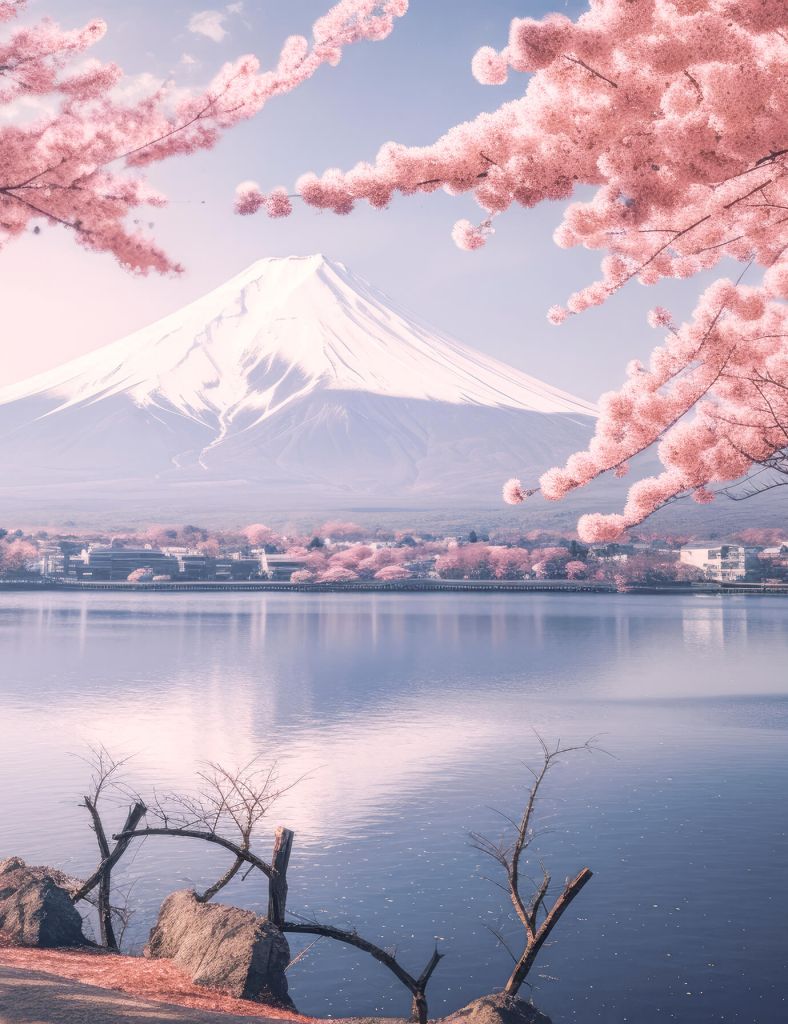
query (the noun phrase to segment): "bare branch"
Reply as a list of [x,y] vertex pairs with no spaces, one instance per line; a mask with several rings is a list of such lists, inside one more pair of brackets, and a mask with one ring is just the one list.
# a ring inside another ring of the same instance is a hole
[[[573,879],[567,882],[563,890],[549,909],[545,908],[552,876],[542,863],[542,876],[538,883],[531,879],[523,879],[522,862],[524,854],[538,836],[544,834],[545,830],[534,831],[533,822],[542,786],[549,773],[559,762],[563,755],[584,750],[599,751],[595,736],[581,745],[564,746],[559,739],[553,747],[549,747],[542,737],[536,733],[542,756],[541,764],[535,768],[525,765],[533,779],[523,811],[518,822],[514,823],[515,835],[510,847],[503,842],[495,842],[477,833],[470,834],[473,847],[496,860],[504,869],[509,897],[525,932],[524,948],[519,957],[514,954],[501,935],[495,929],[490,929],[514,960],[515,966],[504,990],[511,995],[516,995],[526,978],[541,948],[564,911],[591,877],[591,871],[586,867]],[[523,880],[529,880],[534,887],[531,896],[526,899],[522,890]],[[538,920],[541,912],[546,914],[540,926]]]
[[[122,781],[119,773],[130,758],[116,760],[103,745],[89,748],[89,756],[83,759],[91,768],[91,791],[83,797],[83,806],[89,811],[100,854],[100,864],[88,881],[77,887],[71,894],[72,903],[82,899],[97,885],[98,889],[96,904],[98,914],[101,944],[110,949],[119,950],[119,940],[115,932],[113,918],[117,918],[121,928],[121,938],[128,922],[129,912],[113,906],[111,900],[111,873],[114,866],[126,850],[128,843],[120,840],[111,851],[99,808],[100,801],[110,791],[114,789],[128,795],[129,791]],[[142,802],[137,798],[127,814],[126,826],[134,827],[146,811]]]
[[234,854],[243,861],[257,868],[269,878],[271,874],[271,866],[250,851],[244,851],[241,847],[229,840],[208,830],[201,830],[168,826],[161,827],[146,827],[138,829],[125,829],[112,837],[117,840],[129,840],[145,836],[165,836],[187,838],[191,838],[215,844],[220,846]]
[[425,992],[428,983],[443,955],[436,948],[421,974],[416,978],[405,969],[391,952],[362,937],[355,931],[342,929],[312,920],[303,922],[283,921],[282,930],[286,932],[312,934],[332,939],[352,946],[369,954],[388,969],[413,994],[413,1016],[421,1024],[426,1024],[428,1017],[428,1010]]

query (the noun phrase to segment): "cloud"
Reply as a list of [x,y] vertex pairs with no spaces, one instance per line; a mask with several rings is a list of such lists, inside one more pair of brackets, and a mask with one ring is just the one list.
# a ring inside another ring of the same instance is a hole
[[227,5],[226,10],[229,14],[240,15],[243,11],[244,5],[242,0],[238,2],[231,3]]
[[182,67],[195,67],[199,65],[200,61],[190,53],[183,53],[180,58],[179,63]]
[[224,38],[227,33],[224,27],[225,15],[222,11],[214,10],[207,10],[193,14],[187,26],[190,32],[202,35],[218,43]]

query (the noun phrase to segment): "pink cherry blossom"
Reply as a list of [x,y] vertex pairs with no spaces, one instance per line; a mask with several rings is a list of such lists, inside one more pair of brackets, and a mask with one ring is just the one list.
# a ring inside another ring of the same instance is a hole
[[264,524],[256,523],[245,527],[242,532],[249,544],[253,547],[260,547],[266,545],[278,545],[282,540],[281,536],[272,529]]
[[467,251],[472,251],[483,247],[486,243],[485,232],[481,226],[476,226],[466,219],[458,221],[455,225],[452,232],[452,236],[458,247]]
[[282,187],[278,187],[271,192],[266,198],[266,207],[268,214],[271,218],[288,217],[292,211],[292,204],[289,196],[286,190]]
[[[301,176],[295,188],[308,205],[346,215],[362,200],[381,208],[395,195],[472,195],[484,213],[480,226],[464,218],[451,231],[461,249],[476,250],[486,243],[491,221],[516,204],[528,208],[549,200],[571,200],[553,237],[558,245],[600,251],[600,276],[548,310],[554,325],[603,302],[634,279],[648,286],[666,279],[687,279],[732,258],[748,267],[748,284],[721,281],[705,290],[691,319],[677,327],[668,311],[658,306],[649,316],[651,326],[668,330],[668,339],[654,351],[648,365],[630,364],[624,385],[600,399],[601,412],[590,447],[541,477],[542,494],[555,501],[605,472],[621,473],[629,460],[656,444],[664,472],[632,485],[622,514],[583,516],[578,527],[584,539],[611,539],[668,503],[691,493],[705,500],[706,485],[732,482],[753,468],[776,466],[788,439],[788,349],[784,300],[788,294],[788,172],[784,86],[788,72],[788,7],[783,0],[673,0],[669,2],[596,0],[574,21],[562,14],[514,20],[502,50],[484,46],[473,58],[472,71],[483,84],[503,83],[509,70],[529,74],[522,96],[450,129],[429,145],[412,147],[386,142],[373,162]],[[530,490],[514,479],[504,486],[504,500],[519,504]]]
[[649,325],[655,328],[662,327],[670,327],[673,323],[673,318],[671,313],[663,307],[656,307],[648,313],[648,321]]
[[265,205],[266,198],[261,192],[258,184],[253,181],[246,181],[239,183],[236,187],[235,212],[241,215],[252,215]]
[[6,570],[17,571],[24,569],[36,559],[38,553],[36,547],[28,541],[21,539],[0,542],[0,571]]
[[508,61],[505,53],[498,54],[492,47],[486,46],[479,49],[472,59],[472,73],[477,80],[484,84],[493,85],[505,83],[508,77]]
[[[0,247],[42,223],[67,227],[82,247],[112,254],[126,269],[139,274],[176,272],[182,269],[141,228],[141,207],[162,207],[166,199],[150,185],[143,173],[145,167],[169,158],[212,148],[229,128],[259,112],[270,98],[293,91],[325,64],[337,65],[345,46],[363,40],[382,40],[392,31],[394,20],[407,12],[407,0],[341,0],[313,25],[312,40],[295,35],[285,41],[273,70],[262,70],[256,57],[247,55],[223,66],[203,91],[183,93],[164,83],[140,99],[124,99],[124,75],[117,65],[79,59],[104,36],[106,25],[98,19],[77,30],[65,30],[49,20],[18,26],[0,40],[0,127]],[[253,182],[244,182],[236,194],[236,210],[247,215],[263,207],[272,218],[289,215],[291,208],[287,191],[278,187],[264,196]],[[14,102],[29,96],[40,97],[42,114],[27,122],[14,115]],[[0,0],[0,24],[11,20],[25,8],[25,0]]]
[[375,579],[383,581],[398,581],[407,579],[412,577],[413,573],[401,566],[397,565],[390,565],[382,568],[373,575]]
[[358,574],[350,569],[338,565],[332,566],[319,574],[316,578],[317,583],[338,583],[351,582],[359,579]]
[[503,499],[506,503],[514,505],[522,503],[526,500],[527,494],[523,488],[520,480],[516,478],[512,478],[503,485]]

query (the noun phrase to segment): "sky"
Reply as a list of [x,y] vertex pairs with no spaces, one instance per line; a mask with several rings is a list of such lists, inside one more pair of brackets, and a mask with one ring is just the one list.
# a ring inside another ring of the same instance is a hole
[[[65,229],[48,226],[0,249],[0,300],[4,314],[0,350],[0,387],[102,346],[180,308],[264,256],[306,255],[317,251],[339,260],[435,327],[534,376],[590,400],[621,383],[628,359],[645,358],[659,338],[646,324],[646,311],[660,303],[680,317],[690,311],[704,281],[666,283],[647,289],[634,283],[606,304],[554,328],[545,321],[546,309],[597,276],[599,253],[557,249],[551,236],[561,217],[561,204],[546,204],[534,210],[513,209],[496,221],[496,233],[482,251],[460,252],[449,238],[453,223],[462,216],[478,222],[483,215],[472,199],[435,194],[393,201],[385,212],[361,206],[348,218],[296,204],[294,215],[281,221],[233,214],[234,187],[242,180],[257,179],[264,189],[293,183],[303,171],[349,166],[372,157],[386,140],[418,145],[429,143],[448,128],[523,92],[526,77],[514,75],[504,87],[481,86],[470,75],[470,58],[480,45],[504,46],[511,17],[561,11],[573,17],[586,7],[578,0],[415,0],[386,41],[349,46],[338,68],[325,67],[293,93],[273,99],[256,118],[231,130],[215,150],[153,167],[150,180],[170,197],[168,209],[152,211],[155,235],[186,268],[180,277],[136,277],[122,270],[110,256],[88,253],[75,244]],[[199,89],[225,61],[252,52],[270,67],[287,35],[309,32],[313,20],[328,8],[330,0],[253,0],[210,7],[210,0],[29,0],[29,17],[48,15],[70,28],[99,16],[109,24],[108,34],[92,53],[119,63],[135,83],[170,78],[183,87]]]

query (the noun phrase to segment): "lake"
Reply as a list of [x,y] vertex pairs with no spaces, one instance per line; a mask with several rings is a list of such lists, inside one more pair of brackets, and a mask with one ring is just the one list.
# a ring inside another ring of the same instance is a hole
[[[0,594],[0,857],[15,854],[84,875],[96,864],[95,840],[79,802],[89,772],[80,756],[90,743],[103,743],[117,756],[132,755],[126,779],[144,793],[189,788],[197,765],[207,758],[233,766],[260,753],[286,782],[309,774],[277,804],[259,845],[267,857],[274,825],[286,824],[297,833],[289,874],[291,911],[335,923],[392,947],[416,975],[436,943],[445,954],[428,991],[431,1015],[442,1014],[504,984],[512,963],[489,929],[520,938],[495,868],[468,841],[472,829],[498,837],[507,815],[520,812],[529,778],[524,765],[539,758],[534,729],[550,742],[581,743],[593,735],[609,754],[573,754],[549,778],[539,818],[549,829],[537,851],[559,881],[588,864],[595,875],[559,923],[532,976],[535,1002],[556,1022],[774,1024],[786,1019],[788,814],[788,603],[780,598],[746,597],[510,594],[260,594],[246,595],[50,593]],[[350,949],[321,939],[289,972],[291,993],[300,1010],[325,1016],[407,1011],[406,993],[381,966]],[[193,841],[151,838],[133,847],[114,876],[135,909],[126,944],[139,950],[165,894],[177,888],[210,883],[227,865],[228,854]],[[220,898],[260,910],[267,900],[259,878],[235,880]],[[106,816],[117,829],[126,806],[111,804]]]

